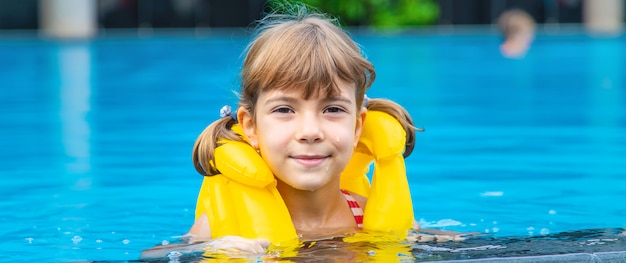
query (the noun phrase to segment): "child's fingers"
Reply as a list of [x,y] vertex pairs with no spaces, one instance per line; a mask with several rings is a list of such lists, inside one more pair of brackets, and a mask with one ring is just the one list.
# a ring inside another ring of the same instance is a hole
[[254,254],[264,254],[266,249],[269,245],[269,241],[262,239],[249,239],[237,236],[225,236],[216,239],[212,241],[207,243],[207,248],[210,248],[225,251],[235,251]]
[[269,240],[260,238],[261,239],[256,239],[257,242],[265,249],[267,249],[268,248],[270,244]]
[[408,236],[407,239],[408,240],[412,242],[439,242],[460,241],[465,241],[466,237],[462,235],[448,235],[430,234],[416,233],[418,234]]

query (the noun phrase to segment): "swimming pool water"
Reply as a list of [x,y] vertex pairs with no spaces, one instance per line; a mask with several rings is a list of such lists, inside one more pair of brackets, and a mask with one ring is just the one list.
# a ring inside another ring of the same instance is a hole
[[[90,260],[136,260],[141,250],[172,240],[187,231],[193,220],[195,201],[202,177],[196,173],[190,160],[191,146],[201,130],[218,117],[219,108],[225,104],[235,105],[240,54],[248,39],[242,34],[227,34],[207,37],[179,36],[101,38],[90,41],[57,41],[28,38],[1,38],[0,43],[0,103],[2,111],[0,118],[0,173],[2,177],[0,207],[0,239],[1,261],[31,261],[60,262]],[[418,135],[416,149],[406,161],[416,217],[427,228],[486,233],[497,237],[546,235],[566,231],[595,228],[625,227],[626,167],[626,42],[625,38],[592,38],[581,33],[565,35],[539,34],[528,56],[521,60],[506,60],[497,53],[498,37],[488,33],[460,34],[353,34],[377,69],[378,77],[368,96],[394,99],[409,110],[417,126],[427,129]]]

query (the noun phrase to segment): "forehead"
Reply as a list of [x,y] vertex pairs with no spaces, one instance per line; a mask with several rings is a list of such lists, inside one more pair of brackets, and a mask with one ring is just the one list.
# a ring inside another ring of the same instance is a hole
[[259,98],[269,99],[279,97],[287,97],[305,100],[322,100],[340,97],[350,100],[352,102],[356,101],[356,89],[355,84],[340,80],[338,80],[333,84],[334,88],[328,87],[324,88],[324,87],[315,88],[311,90],[306,87],[300,86],[291,86],[266,90],[265,92],[261,92]]
[[319,98],[329,98],[352,92],[356,94],[356,85],[352,82],[346,81],[336,77],[331,77],[325,80],[311,79],[302,81],[294,80],[287,81],[287,80],[278,81],[273,85],[269,85],[259,89],[258,94],[275,91],[280,91],[286,93],[296,94],[295,97],[300,97],[304,99]]

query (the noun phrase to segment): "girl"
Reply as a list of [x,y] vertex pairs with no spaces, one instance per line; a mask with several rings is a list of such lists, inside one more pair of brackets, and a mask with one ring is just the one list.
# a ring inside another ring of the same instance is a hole
[[[392,101],[380,99],[366,99],[365,92],[372,84],[376,75],[372,64],[363,57],[357,44],[331,20],[319,14],[309,14],[299,7],[295,15],[274,14],[266,16],[259,24],[255,38],[249,45],[242,65],[240,102],[235,115],[225,111],[224,117],[207,127],[197,139],[193,152],[193,161],[197,171],[205,176],[205,183],[222,175],[216,164],[219,160],[215,153],[225,140],[243,142],[254,148],[271,172],[280,201],[285,206],[294,228],[300,238],[306,240],[330,237],[359,229],[368,199],[358,194],[345,191],[340,188],[340,175],[346,169],[358,144],[369,109],[384,112],[396,118],[406,134],[404,157],[408,156],[413,148],[415,128],[409,115],[402,107]],[[209,241],[204,247],[237,249],[254,253],[262,253],[269,243],[266,239],[258,239],[216,234],[216,229],[222,227],[214,222],[230,223],[219,219],[225,216],[208,210],[200,210],[189,234],[192,242]],[[217,200],[206,200],[200,195],[197,209]],[[231,129],[237,124],[241,127],[240,135]],[[288,228],[292,226],[283,225],[279,228]],[[206,190],[204,183],[202,191],[220,191]],[[279,231],[275,228],[268,231]]]

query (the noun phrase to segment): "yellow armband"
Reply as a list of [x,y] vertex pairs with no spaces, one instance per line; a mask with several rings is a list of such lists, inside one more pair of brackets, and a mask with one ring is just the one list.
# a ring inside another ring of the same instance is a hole
[[[360,140],[355,151],[355,158],[351,159],[351,163],[341,176],[356,174],[364,176],[363,173],[373,160],[374,168],[372,183],[367,195],[368,199],[364,214],[363,228],[367,231],[387,232],[397,234],[402,238],[406,238],[406,231],[412,227],[414,217],[411,196],[407,178],[403,154],[405,148],[406,136],[405,130],[398,121],[392,116],[383,112],[375,111],[369,111],[366,118]],[[362,157],[360,155],[368,156],[369,158]],[[351,189],[347,185],[345,189]]]

